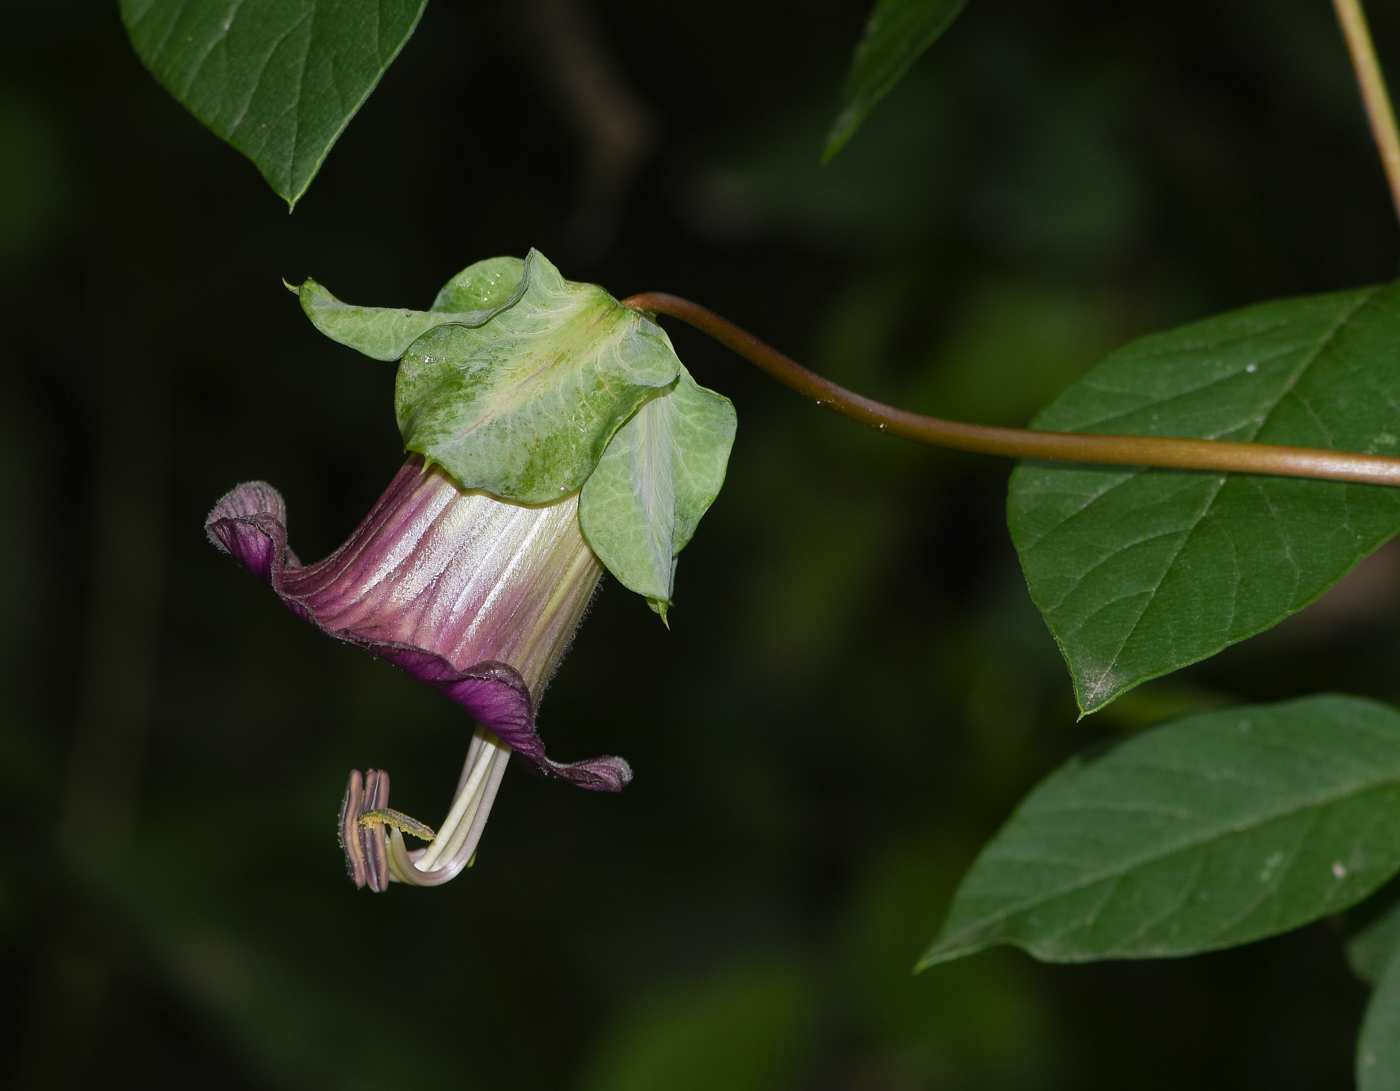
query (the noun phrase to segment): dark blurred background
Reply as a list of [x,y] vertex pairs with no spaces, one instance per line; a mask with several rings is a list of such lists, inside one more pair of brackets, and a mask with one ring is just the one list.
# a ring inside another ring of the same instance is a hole
[[[319,636],[203,538],[204,513],[235,482],[264,477],[287,496],[294,549],[314,559],[340,543],[400,465],[390,368],[319,337],[280,282],[314,276],[351,302],[424,307],[453,272],[482,257],[540,247],[572,278],[686,295],[717,309],[836,380],[912,409],[1018,425],[1099,355],[1137,334],[1279,295],[1343,288],[1394,276],[1399,235],[1326,0],[1185,0],[1170,4],[977,0],[828,169],[817,158],[867,6],[862,0],[436,1],[292,217],[246,161],[207,132],[146,74],[125,41],[114,0],[8,0],[0,10],[0,603],[0,1083],[31,1088],[802,1089],[1346,1088],[1365,989],[1344,970],[1339,929],[1329,924],[1236,951],[1181,961],[1051,967],[1005,949],[911,976],[963,869],[1028,787],[1076,749],[1190,710],[1332,689],[1400,700],[1400,557],[1383,551],[1319,605],[1281,627],[1078,722],[1064,665],[1027,595],[1003,522],[1007,462],[921,449],[826,415],[684,327],[672,336],[696,377],[734,398],[741,422],[727,487],[681,561],[670,633],[637,597],[606,584],[543,705],[542,728],[557,759],[623,753],[638,777],[619,797],[591,795],[511,769],[472,871],[442,889],[358,893],[345,878],[333,821],[350,768],[390,769],[396,806],[433,823],[444,813],[471,728],[459,710],[387,665]],[[1400,12],[1375,4],[1379,50],[1400,72]]]

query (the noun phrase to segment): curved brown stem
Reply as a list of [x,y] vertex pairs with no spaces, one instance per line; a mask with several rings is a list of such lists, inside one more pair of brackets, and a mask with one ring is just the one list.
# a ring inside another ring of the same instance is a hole
[[1067,433],[984,426],[940,419],[903,410],[872,400],[819,376],[721,316],[696,303],[666,293],[642,293],[621,301],[636,310],[679,318],[722,343],[802,395],[850,419],[885,432],[935,446],[1010,457],[1104,464],[1279,475],[1400,486],[1400,458],[1321,449],[1214,440],[1099,434]]

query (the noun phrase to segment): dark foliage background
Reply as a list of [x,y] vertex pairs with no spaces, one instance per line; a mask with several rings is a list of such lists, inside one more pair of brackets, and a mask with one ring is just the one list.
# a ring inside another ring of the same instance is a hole
[[[669,634],[638,599],[607,585],[544,702],[542,725],[557,758],[620,752],[639,774],[620,797],[595,796],[511,770],[473,870],[440,891],[356,892],[344,877],[333,822],[349,768],[391,769],[395,805],[430,822],[442,816],[470,730],[457,709],[361,652],[323,640],[202,539],[203,514],[236,481],[265,477],[288,497],[295,549],[314,558],[338,545],[399,466],[390,369],[319,338],[279,282],[313,275],[350,301],[423,307],[449,275],[480,257],[541,247],[568,274],[614,291],[671,290],[712,306],[841,382],[914,409],[1017,424],[1101,353],[1133,335],[1277,295],[1335,289],[1394,276],[1397,234],[1341,44],[1324,0],[1195,0],[1153,5],[978,0],[828,170],[816,161],[866,5],[858,0],[474,3],[438,0],[291,218],[249,164],[206,132],[140,69],[109,0],[0,5],[0,505],[0,1071],[12,1087],[751,1089],[1345,1088],[1365,989],[1346,972],[1333,925],[1192,961],[1049,967],[1003,950],[911,977],[960,873],[1028,786],[1074,750],[1192,709],[1334,689],[1400,700],[1400,556],[1385,550],[1300,618],[1078,723],[1058,653],[1029,601],[1001,519],[1007,464],[919,449],[827,416],[682,327],[673,336],[696,377],[733,397],[742,421],[727,488],[683,558]],[[655,135],[638,174],[598,169],[580,205],[583,164],[601,161],[558,44],[569,17],[594,28],[582,49]],[[1400,16],[1376,4],[1379,48],[1400,69]]]

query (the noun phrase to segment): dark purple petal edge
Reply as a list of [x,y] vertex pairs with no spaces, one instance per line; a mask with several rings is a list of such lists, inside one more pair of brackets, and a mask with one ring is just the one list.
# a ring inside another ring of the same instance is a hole
[[550,761],[535,726],[533,701],[523,677],[510,665],[489,660],[459,670],[439,654],[411,645],[381,640],[352,629],[332,629],[322,626],[298,599],[284,591],[283,572],[301,565],[287,545],[285,501],[277,490],[263,481],[242,484],[223,496],[206,519],[205,530],[211,542],[273,588],[292,611],[333,638],[363,647],[441,692],[468,711],[475,720],[543,770],[589,790],[618,791],[633,779],[630,765],[621,757],[605,756],[569,764]]

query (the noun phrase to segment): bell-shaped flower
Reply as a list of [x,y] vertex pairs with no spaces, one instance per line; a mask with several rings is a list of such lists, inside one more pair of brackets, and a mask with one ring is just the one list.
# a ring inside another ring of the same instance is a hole
[[[209,538],[273,588],[291,610],[336,639],[364,647],[448,696],[468,711],[478,723],[452,806],[439,833],[388,807],[388,774],[352,772],[341,812],[341,840],[355,884],[383,891],[391,878],[416,885],[437,885],[454,877],[471,862],[512,750],[543,769],[587,789],[618,791],[632,778],[627,762],[615,756],[562,765],[549,759],[534,724],[539,700],[586,610],[604,569],[580,533],[577,494],[542,506],[507,503],[479,490],[464,490],[440,468],[425,468],[422,456],[412,456],[347,542],[325,559],[304,567],[288,547],[285,504],[279,492],[261,481],[240,485],[221,499],[205,522]],[[407,849],[404,831],[429,842],[426,848]]]

